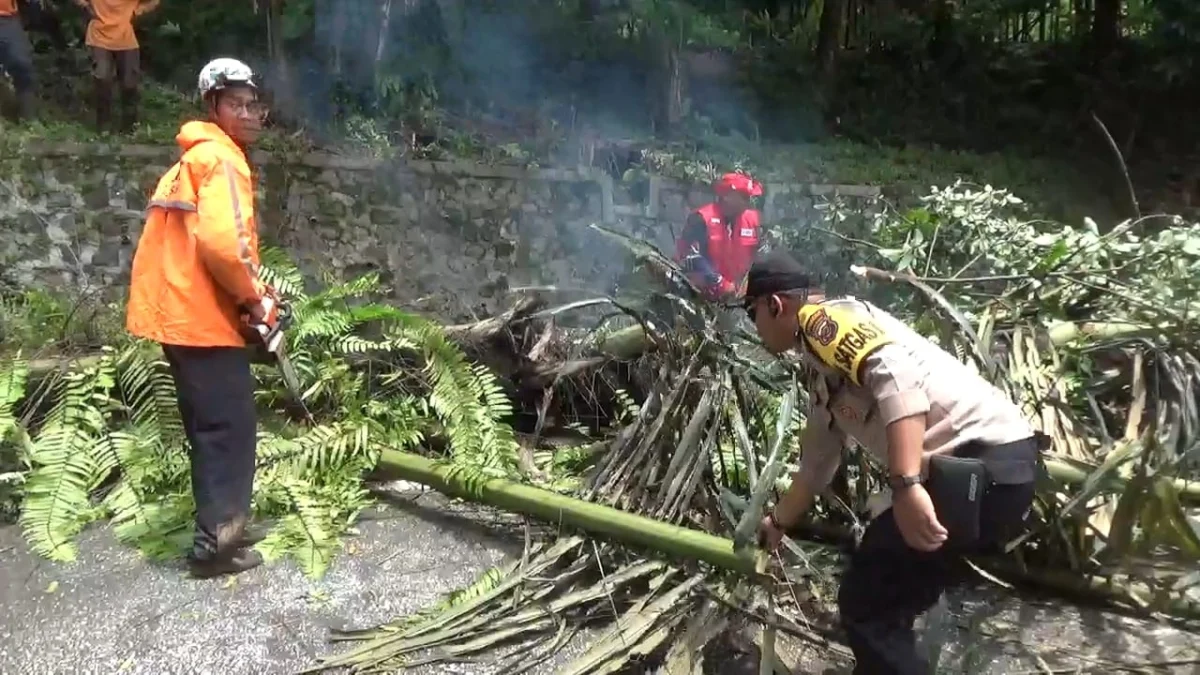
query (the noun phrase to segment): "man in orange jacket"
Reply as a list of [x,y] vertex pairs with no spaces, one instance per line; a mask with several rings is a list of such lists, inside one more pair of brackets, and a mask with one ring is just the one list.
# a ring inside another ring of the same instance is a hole
[[133,25],[134,18],[156,9],[161,0],[75,0],[76,4],[88,12],[89,18],[85,39],[93,63],[94,97],[97,131],[102,132],[108,129],[110,123],[113,85],[115,80],[119,81],[121,92],[121,110],[120,131],[127,132],[132,130],[137,121],[140,73],[140,47]]
[[218,59],[206,65],[199,75],[199,91],[208,109],[209,120],[185,122],[176,138],[184,154],[160,180],[147,206],[148,216],[133,260],[126,328],[134,335],[161,343],[176,384],[179,408],[189,442],[193,491],[197,509],[195,538],[189,561],[193,575],[204,577],[243,571],[261,564],[263,558],[249,546],[254,538],[246,536],[255,468],[256,420],[253,379],[242,314],[261,321],[267,312],[264,301],[274,293],[259,279],[258,236],[248,146],[258,137],[267,111],[259,101],[252,70],[234,59]]

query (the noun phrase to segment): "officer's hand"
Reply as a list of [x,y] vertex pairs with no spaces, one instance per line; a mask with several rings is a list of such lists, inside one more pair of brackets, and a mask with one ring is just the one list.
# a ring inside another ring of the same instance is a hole
[[782,529],[775,526],[773,519],[768,515],[761,520],[758,530],[758,538],[759,544],[768,551],[772,552],[780,546],[784,533]]
[[931,498],[923,486],[918,484],[897,491],[893,494],[892,507],[897,525],[906,543],[912,548],[927,552],[937,550],[947,539],[948,533],[938,520]]

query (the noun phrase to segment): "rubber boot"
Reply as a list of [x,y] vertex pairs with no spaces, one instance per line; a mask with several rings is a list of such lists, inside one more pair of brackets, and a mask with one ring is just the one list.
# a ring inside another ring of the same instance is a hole
[[247,535],[246,528],[247,520],[245,516],[240,516],[217,527],[216,544],[214,554],[199,559],[193,552],[188,561],[189,571],[193,577],[204,579],[230,574],[238,574],[257,567],[263,563],[263,558],[258,552],[244,545]]
[[110,129],[111,123],[112,93],[112,82],[98,79],[94,81],[94,97],[96,132],[99,134],[104,134]]
[[119,132],[125,134],[131,133],[134,129],[138,121],[139,103],[139,90],[135,88],[133,89],[123,89],[121,93],[121,115]]

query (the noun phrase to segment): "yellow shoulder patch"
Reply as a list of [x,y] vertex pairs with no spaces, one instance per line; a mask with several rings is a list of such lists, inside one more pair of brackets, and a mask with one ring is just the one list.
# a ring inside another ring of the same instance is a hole
[[864,360],[877,349],[893,341],[884,328],[869,315],[851,308],[832,305],[804,305],[798,313],[801,330],[806,342],[812,351],[822,363],[848,376],[854,384],[861,385],[860,372]]

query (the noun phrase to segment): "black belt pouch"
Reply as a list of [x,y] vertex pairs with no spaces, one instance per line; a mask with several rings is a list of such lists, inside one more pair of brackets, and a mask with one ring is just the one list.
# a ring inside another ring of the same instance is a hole
[[980,517],[982,500],[988,485],[987,468],[981,459],[944,455],[935,455],[930,458],[926,488],[935,507],[938,519],[948,532],[949,539],[957,544],[970,545],[980,538]]
[[954,455],[936,455],[930,458],[926,486],[935,507],[939,521],[947,529],[950,539],[958,546],[969,546],[977,542],[981,535],[981,510],[985,496],[992,485],[1017,485],[1035,482],[1041,441],[1037,436],[1020,441],[996,446],[970,443],[958,449]]

